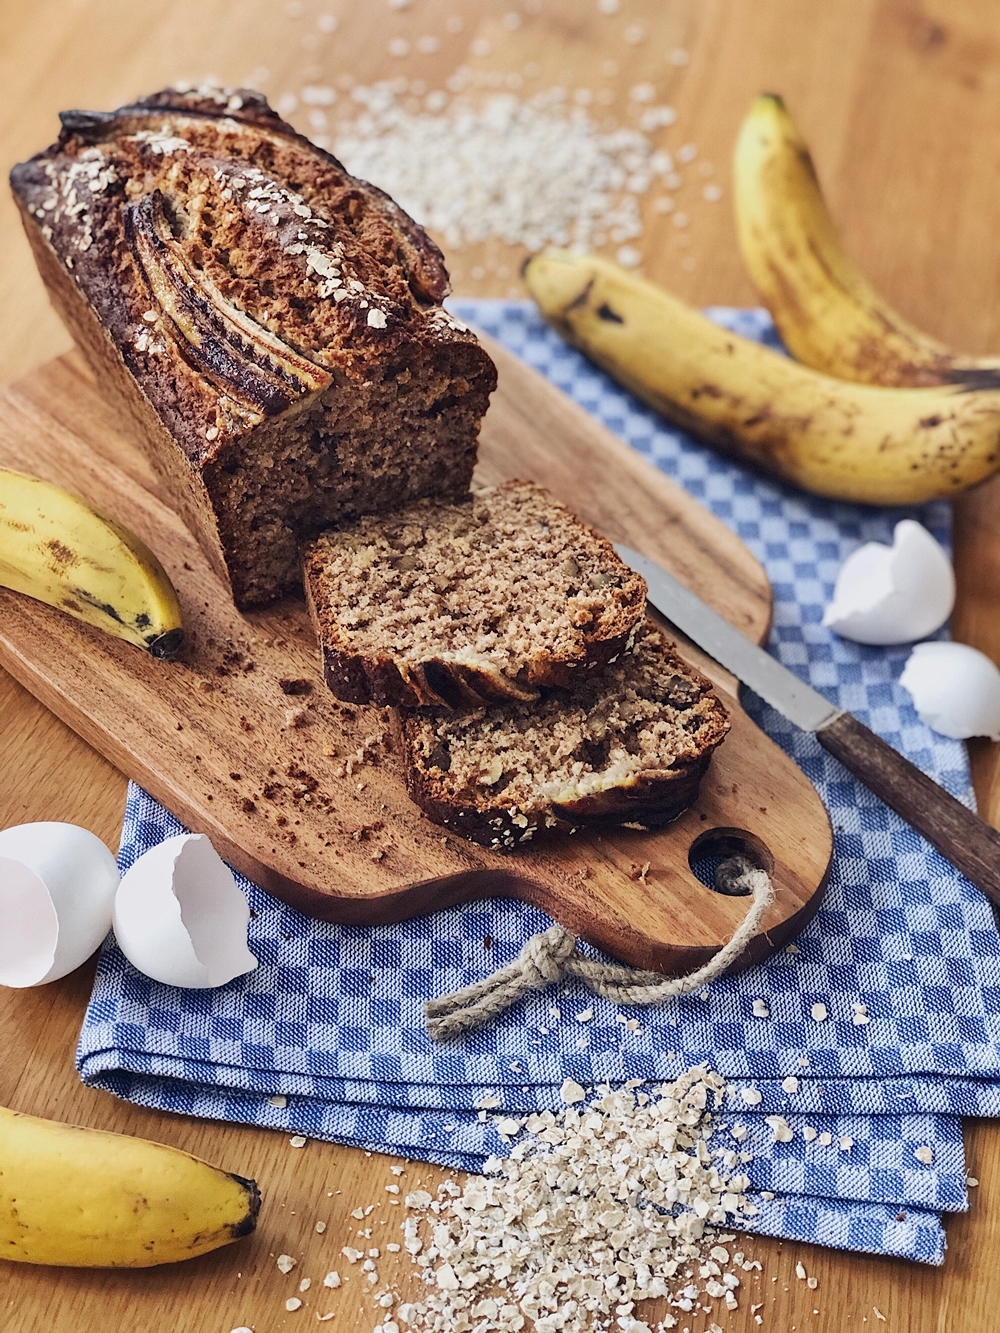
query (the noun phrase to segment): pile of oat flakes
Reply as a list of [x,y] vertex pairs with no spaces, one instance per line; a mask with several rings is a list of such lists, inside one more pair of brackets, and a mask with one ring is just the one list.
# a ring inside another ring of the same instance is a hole
[[[604,1084],[589,1097],[570,1079],[562,1087],[563,1110],[498,1120],[505,1137],[516,1136],[508,1157],[488,1159],[481,1175],[443,1181],[435,1196],[422,1189],[405,1194],[401,1241],[383,1246],[389,1254],[405,1253],[424,1290],[418,1299],[401,1300],[393,1285],[382,1281],[377,1264],[382,1255],[364,1224],[375,1205],[357,1207],[351,1215],[363,1225],[339,1253],[369,1285],[379,1321],[373,1333],[612,1333],[656,1333],[682,1327],[685,1316],[738,1308],[742,1273],[760,1271],[761,1264],[730,1248],[736,1237],[725,1228],[750,1224],[758,1209],[747,1199],[749,1154],[713,1123],[712,1111],[722,1101],[724,1079],[700,1065],[674,1081],[646,1091],[637,1079],[616,1090]],[[641,1301],[665,1299],[668,1311],[652,1330],[637,1311]],[[342,1287],[340,1272],[330,1271],[322,1283],[328,1290]],[[286,1274],[296,1265],[292,1256],[279,1255],[278,1268]],[[402,1190],[395,1182],[385,1187],[396,1202]],[[301,1297],[290,1297],[286,1310],[302,1309]],[[335,1316],[332,1311],[315,1316],[322,1322]]]

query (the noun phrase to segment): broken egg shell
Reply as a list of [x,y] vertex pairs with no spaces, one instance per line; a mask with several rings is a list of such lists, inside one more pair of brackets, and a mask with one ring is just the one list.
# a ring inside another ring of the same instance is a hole
[[120,878],[114,856],[96,835],[76,825],[58,822],[35,822],[0,831],[0,984],[18,989],[55,981],[75,970],[99,947],[111,927],[113,901]]
[[231,872],[205,835],[181,834],[165,840],[139,857],[121,880],[114,902],[114,928],[119,947],[135,968],[158,982],[178,987],[203,989],[220,986],[258,967],[257,960],[247,947],[246,936],[251,911]]
[[955,739],[985,736],[1000,742],[1000,670],[987,655],[968,645],[951,642],[934,642],[917,645],[910,654],[899,682],[911,695],[920,720],[940,734]]
[[862,644],[886,646],[917,641],[935,632],[947,621],[955,601],[955,578],[948,554],[922,525],[912,520],[903,520],[895,525],[892,548],[876,541],[864,544],[846,558],[837,576],[833,599],[825,611],[822,623],[842,637]]

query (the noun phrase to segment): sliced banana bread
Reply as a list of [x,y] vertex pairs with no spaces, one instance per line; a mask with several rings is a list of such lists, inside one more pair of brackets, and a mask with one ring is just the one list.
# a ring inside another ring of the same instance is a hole
[[406,504],[421,495],[455,498],[467,491],[475,460],[478,426],[496,382],[495,366],[472,334],[441,307],[449,284],[440,252],[421,229],[381,191],[349,175],[338,161],[293,131],[255,91],[203,88],[167,90],[113,112],[64,112],[59,142],[12,170],[12,188],[49,293],[97,375],[103,392],[121,408],[179,511],[242,606],[262,603],[301,584],[300,543],[326,526]]
[[645,612],[645,581],[621,561],[610,544],[533,482],[513,481],[468,496],[460,503],[421,500],[395,513],[363,518],[352,526],[321,534],[305,552],[305,581],[330,689],[343,701],[409,707],[432,705],[454,708],[537,698],[540,685],[567,685],[620,654]]
[[402,744],[408,789],[413,800],[435,821],[485,846],[510,848],[530,840],[539,828],[597,823],[661,826],[693,803],[712,753],[729,730],[729,719],[710,682],[681,659],[652,621],[644,622],[632,649],[604,668],[585,677],[572,691],[550,690],[536,704],[515,702],[466,714],[396,711],[393,720]]

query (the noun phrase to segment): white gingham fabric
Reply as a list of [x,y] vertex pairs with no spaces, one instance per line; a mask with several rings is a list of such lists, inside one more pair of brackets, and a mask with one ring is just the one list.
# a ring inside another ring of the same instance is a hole
[[[749,711],[807,772],[831,811],[837,852],[824,905],[793,947],[754,969],[653,1009],[618,1010],[572,981],[528,997],[490,1027],[442,1047],[428,1041],[420,1015],[423,1000],[459,988],[512,960],[527,937],[550,923],[538,910],[510,901],[479,902],[392,926],[348,927],[308,920],[240,879],[254,913],[248,938],[260,969],[216,991],[181,991],[152,982],[132,969],[111,940],[105,945],[80,1040],[77,1063],[85,1082],[147,1106],[286,1130],[472,1169],[503,1146],[493,1125],[497,1116],[556,1106],[561,1083],[674,1078],[691,1064],[706,1062],[730,1080],[718,1143],[735,1147],[727,1129],[740,1122],[749,1127],[750,1174],[760,1211],[755,1231],[939,1264],[945,1248],[940,1213],[968,1208],[960,1115],[1000,1115],[1000,935],[986,898],[807,736],[750,695]],[[949,514],[945,504],[888,511],[822,501],[752,475],[669,427],[550,332],[527,302],[454,302],[456,314],[482,327],[553,381],[725,521],[764,562],[776,594],[770,651],[833,701],[853,712],[966,803],[974,803],[964,748],[923,727],[898,681],[908,650],[860,647],[838,640],[820,622],[841,560],[863,540],[890,541],[895,521],[914,516],[947,543]],[[120,866],[181,827],[144,792],[130,788]],[[712,316],[739,332],[777,344],[764,312],[718,310]],[[780,1113],[795,1132],[791,1143],[775,1143],[764,1116]],[[852,1004],[865,1003],[871,1022],[855,1025]],[[495,1096],[500,1106],[480,1120],[478,1103]],[[765,998],[771,1017],[753,1017],[752,1000]],[[826,1022],[810,1017],[819,1000],[828,1007]],[[288,1096],[283,1110],[267,1102],[275,1092]],[[742,1093],[759,1090],[760,1104],[747,1106]],[[922,1146],[933,1150],[930,1165],[915,1156]]]

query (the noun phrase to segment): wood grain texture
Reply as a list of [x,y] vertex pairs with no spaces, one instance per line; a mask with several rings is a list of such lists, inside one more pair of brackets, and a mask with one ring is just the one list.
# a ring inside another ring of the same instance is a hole
[[[537,86],[608,91],[622,114],[631,87],[648,79],[680,115],[663,140],[671,150],[693,141],[724,190],[721,203],[706,202],[697,170],[687,170],[678,198],[691,223],[684,229],[646,210],[645,272],[696,304],[753,304],[756,298],[739,260],[729,202],[728,159],[740,121],[753,95],[771,88],[783,94],[809,140],[828,199],[852,256],[890,301],[923,329],[973,353],[1000,350],[1000,245],[996,229],[1000,190],[1000,58],[994,0],[684,0],[623,0],[617,17],[600,19],[591,0],[543,0],[542,13],[511,34],[500,21],[516,0],[422,0],[398,14],[380,1],[304,0],[299,20],[268,0],[6,0],[0,57],[0,136],[7,166],[52,141],[58,109],[70,106],[110,107],[178,77],[212,72],[234,83],[266,64],[272,96],[351,71],[361,81],[404,73],[435,85],[459,63],[500,74],[539,64]],[[130,1329],[217,1333],[248,1323],[260,1333],[313,1325],[315,1291],[296,1315],[283,1309],[303,1272],[318,1282],[356,1230],[351,1208],[381,1199],[378,1232],[392,1230],[382,1185],[389,1180],[387,1159],[316,1142],[296,1153],[282,1136],[149,1112],[82,1087],[71,1061],[92,969],[35,992],[3,992],[0,1096],[23,1110],[172,1142],[260,1180],[266,1199],[260,1228],[252,1241],[175,1269],[132,1274],[6,1268],[0,1306],[5,1333],[95,1333],[110,1323]],[[763,1279],[748,1283],[738,1312],[719,1319],[727,1333],[757,1333],[750,1303],[761,1301],[765,1330],[995,1333],[994,1260],[1000,1244],[1000,1125],[973,1121],[965,1132],[968,1168],[980,1181],[969,1213],[948,1219],[949,1256],[940,1271],[812,1247],[749,1239],[747,1249],[765,1262]],[[55,817],[83,823],[115,846],[120,828],[125,779],[14,681],[0,671],[0,724],[3,734],[0,824]],[[955,503],[955,560],[959,586],[953,633],[1000,658],[1000,479]],[[69,338],[49,308],[8,195],[0,191],[0,299],[5,320],[0,375],[7,383],[68,348]],[[492,243],[448,255],[456,291],[468,296],[517,294],[517,252]],[[972,746],[979,808],[1000,825],[1000,745]],[[400,62],[385,55],[390,35],[441,34],[441,53]],[[337,1304],[336,1328],[367,1333],[375,1322],[352,1281]],[[320,9],[340,17],[335,40],[319,35],[314,20]],[[284,1250],[301,1257],[298,1269],[281,1279],[273,1257]],[[437,1182],[445,1172],[407,1167],[406,1183]],[[628,25],[644,24],[649,37],[634,47],[622,39]],[[489,56],[469,56],[468,43],[482,35],[492,42]],[[453,13],[465,19],[461,35],[445,35],[442,20]],[[815,1292],[794,1276],[798,1260],[820,1281]],[[669,63],[675,46],[691,52],[686,68]],[[692,1333],[703,1333],[708,1315],[691,1318]],[[330,1222],[323,1238],[312,1230],[317,1217]],[[616,76],[601,73],[608,59],[620,66]]]
[[995,904],[1000,907],[1000,832],[990,826],[849,713],[842,713],[816,733],[819,743],[929,841]]
[[[177,658],[165,663],[19,594],[0,589],[0,659],[16,678],[111,761],[151,792],[191,830],[208,834],[221,855],[264,889],[310,915],[356,925],[398,920],[478,897],[513,896],[532,902],[587,939],[637,966],[678,973],[702,964],[732,934],[747,904],[706,890],[689,868],[689,850],[719,829],[744,831],[748,846],[766,849],[776,900],[743,963],[779,948],[817,908],[833,849],[828,816],[810,781],[746,716],[732,692],[725,696],[734,727],[714,757],[696,802],[664,830],[589,830],[541,838],[523,851],[502,852],[474,846],[428,822],[408,799],[384,710],[342,705],[323,686],[314,633],[302,599],[242,616],[182,521],[142,483],[153,484],[145,457],[115,423],[76,354],[37,371],[5,392],[0,413],[0,463],[65,485],[139,534],[159,556],[181,598],[186,642]],[[495,348],[501,375],[482,440],[483,474],[495,480],[521,475],[544,484],[601,530],[630,539],[695,586],[759,641],[770,620],[769,587],[760,566],[720,522],[517,359]]]

